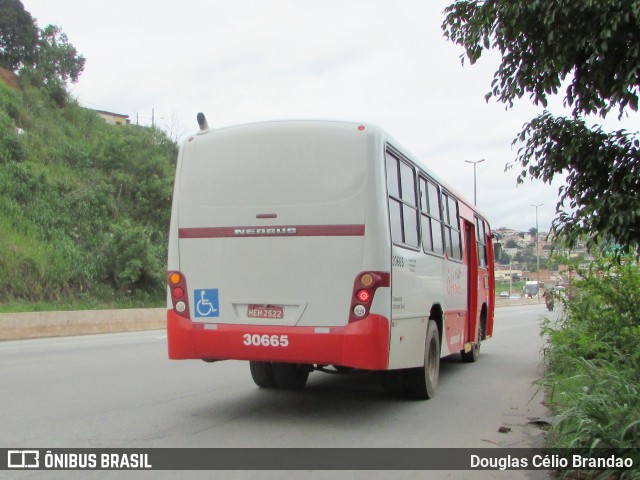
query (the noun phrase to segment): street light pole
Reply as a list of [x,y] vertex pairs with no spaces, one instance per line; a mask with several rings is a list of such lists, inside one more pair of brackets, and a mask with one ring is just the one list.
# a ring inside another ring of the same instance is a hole
[[481,159],[479,160],[473,161],[469,160],[465,160],[466,164],[467,163],[473,164],[474,168],[474,205],[477,205],[476,181],[476,166],[477,164],[485,161],[487,159]]
[[537,269],[537,298],[539,302],[540,278],[540,266],[539,243],[539,238],[538,215],[538,208],[544,204],[538,204],[536,205],[529,205],[535,208],[536,216],[536,247]]

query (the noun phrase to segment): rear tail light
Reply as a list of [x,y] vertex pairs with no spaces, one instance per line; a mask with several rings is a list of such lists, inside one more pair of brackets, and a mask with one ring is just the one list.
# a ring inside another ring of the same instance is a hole
[[390,272],[362,272],[356,278],[354,282],[353,292],[349,318],[349,322],[353,322],[361,319],[365,317],[369,314],[370,308],[373,301],[376,290],[380,287],[390,287]]
[[365,303],[369,301],[371,297],[371,293],[367,290],[363,289],[358,292],[356,296],[360,302]]
[[184,291],[182,288],[178,287],[175,287],[173,291],[173,296],[177,299],[181,300],[184,296]]
[[176,313],[186,318],[190,318],[190,312],[188,298],[186,295],[187,290],[186,279],[182,273],[177,271],[170,271],[168,274],[168,284],[173,308]]

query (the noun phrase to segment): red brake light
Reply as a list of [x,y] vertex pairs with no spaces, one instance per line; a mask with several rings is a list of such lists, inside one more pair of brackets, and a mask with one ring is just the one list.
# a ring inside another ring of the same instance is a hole
[[173,290],[173,296],[177,299],[182,299],[184,296],[184,291],[182,288],[178,287]]
[[371,295],[369,291],[362,289],[364,290],[360,290],[357,294],[357,298],[363,303],[364,303],[368,302],[371,297]]

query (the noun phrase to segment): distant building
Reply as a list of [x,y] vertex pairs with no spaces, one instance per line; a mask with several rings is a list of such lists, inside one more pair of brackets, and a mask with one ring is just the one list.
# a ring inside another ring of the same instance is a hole
[[128,115],[125,115],[106,111],[98,110],[92,110],[95,112],[109,124],[116,125],[130,125],[130,120]]
[[509,228],[504,227],[500,227],[495,230],[495,232],[499,234],[503,237],[509,237],[517,234],[518,233],[516,230]]
[[524,275],[523,271],[518,269],[514,269],[504,268],[504,266],[500,266],[496,265],[495,274],[495,280],[498,282],[509,282],[511,278],[511,280],[515,281],[519,281]]

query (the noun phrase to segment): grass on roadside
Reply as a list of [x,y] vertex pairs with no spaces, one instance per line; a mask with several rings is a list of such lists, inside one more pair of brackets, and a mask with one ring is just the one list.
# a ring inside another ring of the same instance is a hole
[[156,297],[144,296],[140,296],[129,298],[115,298],[111,300],[101,300],[87,296],[70,300],[66,299],[55,302],[29,302],[10,300],[8,302],[0,304],[0,313],[19,313],[49,311],[101,310],[110,309],[154,308],[161,308],[166,306],[166,299],[160,296]]
[[[547,401],[555,417],[547,438],[547,446],[553,448],[573,448],[588,457],[598,454],[615,454],[633,458],[633,469],[596,472],[592,478],[640,479],[640,365],[637,360],[640,356],[640,311],[637,307],[640,296],[640,266],[636,260],[628,259],[623,264],[604,258],[598,260],[588,269],[580,272],[582,279],[576,282],[578,295],[565,303],[563,315],[557,323],[547,322],[542,333],[549,336],[549,347],[545,352],[548,368],[543,382],[547,389]],[[573,471],[567,470],[563,475],[571,475]]]

